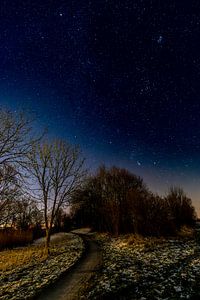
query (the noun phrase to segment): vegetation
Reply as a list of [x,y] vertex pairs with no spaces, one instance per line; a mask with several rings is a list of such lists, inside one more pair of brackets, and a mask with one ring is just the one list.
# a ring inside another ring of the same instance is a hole
[[90,226],[98,231],[105,231],[115,234],[132,232],[147,235],[166,235],[173,234],[184,225],[194,225],[196,218],[195,211],[191,201],[180,188],[171,188],[167,196],[163,198],[150,192],[141,178],[123,169],[115,168],[107,169],[103,166],[98,171],[96,175],[89,177],[81,189],[77,190],[72,199],[72,214],[77,225],[82,226]]
[[[46,248],[49,249],[49,244],[52,228],[55,224],[59,228],[59,216],[62,208],[68,204],[71,195],[80,183],[83,174],[82,170],[83,160],[80,155],[78,148],[60,140],[60,141],[45,143],[41,137],[34,137],[32,127],[32,120],[28,120],[24,114],[19,114],[4,110],[0,110],[0,224],[2,228],[12,228],[14,231],[4,231],[1,233],[2,239],[1,247],[19,244],[32,240],[24,237],[29,235],[15,230],[25,230],[31,229],[40,231],[41,226],[45,225],[46,231]],[[68,226],[66,217],[62,217],[66,227]]]
[[37,187],[37,197],[42,206],[44,215],[44,221],[46,232],[46,248],[48,253],[49,251],[50,236],[53,224],[56,217],[59,213],[61,208],[65,205],[69,204],[69,199],[80,184],[83,175],[82,171],[83,161],[80,157],[80,154],[78,149],[62,141],[56,141],[52,143],[45,143],[33,146],[28,156],[30,171]]
[[39,263],[43,261],[47,258],[44,249],[43,245],[40,245],[36,246],[29,246],[21,248],[5,250],[0,252],[1,261],[0,266],[0,270],[2,271],[15,270],[15,268],[28,266],[27,265],[31,262],[35,262]]
[[[180,187],[172,187],[164,198],[153,194],[144,183],[143,179],[127,170],[116,167],[108,168],[101,166],[94,175],[85,177],[84,162],[79,148],[61,140],[50,141],[44,141],[44,137],[35,137],[32,128],[32,123],[24,115],[0,110],[0,269],[1,299],[18,299],[32,297],[45,286],[55,280],[79,258],[83,250],[82,240],[77,236],[66,234],[58,241],[49,239],[53,232],[66,231],[73,227],[89,227],[98,232],[106,232],[110,235],[106,239],[97,234],[97,238],[102,244],[104,259],[102,273],[95,280],[95,285],[87,297],[93,299],[98,298],[100,292],[105,297],[115,296],[116,292],[123,297],[124,289],[131,287],[131,291],[140,298],[144,295],[148,298],[152,299],[160,297],[159,290],[162,296],[171,298],[175,291],[184,297],[192,294],[195,289],[183,288],[184,284],[180,273],[174,273],[178,278],[174,290],[172,286],[171,265],[173,270],[182,263],[188,266],[188,274],[198,279],[199,265],[199,247],[195,239],[189,239],[185,244],[184,239],[193,236],[192,228],[196,220],[196,213],[191,201]],[[32,243],[34,239],[46,235],[45,243],[41,244]],[[150,279],[156,284],[153,290],[149,295],[149,286]],[[164,240],[167,235],[174,235],[173,240]],[[71,207],[70,215],[65,209]],[[13,248],[16,246],[27,246],[22,248]],[[163,288],[165,282],[168,289]],[[188,264],[188,259],[193,264]]]
[[23,187],[24,179],[25,177],[24,170],[26,163],[26,157],[29,152],[31,148],[32,144],[39,140],[39,138],[35,138],[32,132],[31,125],[33,120],[28,120],[23,113],[19,114],[4,110],[1,109],[0,112],[0,214],[1,218],[2,218],[7,204],[18,196]]
[[2,230],[4,229],[0,230],[0,250],[6,248],[17,246],[21,246],[32,243],[33,241],[33,231],[31,230],[24,231],[18,230],[6,229]]
[[60,275],[71,267],[80,257],[84,248],[81,238],[75,235],[63,233],[58,235],[51,240],[50,246],[51,256],[47,256],[46,251],[42,243],[39,243],[26,247],[9,250],[0,251],[0,287],[1,285],[0,294],[0,299],[4,300],[31,299],[45,287],[57,280]]
[[[45,141],[42,137],[35,137],[32,128],[32,120],[28,120],[23,114],[12,113],[4,110],[0,110],[0,224],[2,228],[10,228],[23,232],[32,229],[34,233],[41,232],[41,227],[46,229],[46,248],[48,253],[50,238],[53,228],[59,231],[62,228],[68,229],[73,221],[75,226],[89,226],[98,231],[107,231],[117,236],[121,233],[136,233],[144,235],[167,235],[176,233],[183,225],[193,226],[196,218],[195,211],[191,201],[180,188],[172,187],[166,197],[155,195],[149,190],[140,177],[126,170],[115,167],[108,169],[104,166],[100,167],[95,175],[85,178],[83,165],[84,161],[78,147],[61,140]],[[10,242],[2,242],[1,246],[19,243],[13,238],[17,236],[17,232],[7,235]],[[19,242],[30,240],[23,237],[21,232],[18,236]],[[67,216],[65,208],[71,206],[71,217]]]
[[96,237],[101,244],[103,251],[103,264],[101,270],[93,279],[88,287],[88,291],[84,294],[86,299],[165,299],[199,299],[200,295],[199,291],[200,267],[200,245],[195,239],[191,238],[181,239],[176,237],[168,239],[151,237],[144,237],[132,234],[126,235],[121,235],[116,238],[110,237],[104,234],[98,234]]

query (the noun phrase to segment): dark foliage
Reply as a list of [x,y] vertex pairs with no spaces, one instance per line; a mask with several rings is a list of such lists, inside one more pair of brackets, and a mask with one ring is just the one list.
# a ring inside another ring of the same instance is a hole
[[30,243],[32,243],[33,239],[33,231],[31,230],[27,230],[25,231],[21,230],[17,230],[10,228],[11,229],[6,228],[8,229],[0,229],[0,250],[4,249],[5,248],[10,248],[18,246],[24,246]]
[[182,189],[177,187],[172,187],[169,192],[166,198],[167,205],[170,212],[170,216],[172,221],[177,225],[175,226],[179,228],[183,225],[194,225],[197,218],[195,210],[192,204],[192,202],[190,198],[188,198]]
[[98,231],[106,231],[116,235],[123,233],[132,232],[147,235],[162,235],[173,234],[183,225],[194,225],[196,218],[195,211],[191,201],[180,188],[172,188],[166,197],[162,198],[150,192],[141,178],[124,169],[114,167],[107,169],[103,166],[98,171],[96,175],[88,178],[82,188],[76,191],[72,199],[72,208],[71,212],[76,226],[89,226]]
[[59,232],[63,231],[68,232],[72,229],[72,220],[69,214],[67,214],[64,210],[60,208],[57,213],[55,217],[54,223],[54,227],[52,228],[55,232]]

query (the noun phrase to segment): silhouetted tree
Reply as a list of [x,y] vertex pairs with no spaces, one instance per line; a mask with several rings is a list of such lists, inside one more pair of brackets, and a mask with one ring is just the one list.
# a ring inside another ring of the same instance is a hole
[[28,156],[30,171],[38,188],[38,200],[43,207],[44,219],[46,231],[46,249],[49,254],[49,246],[52,227],[56,216],[59,210],[63,207],[69,204],[69,201],[74,192],[79,186],[82,180],[83,174],[83,159],[81,158],[79,149],[60,140],[55,140],[57,141],[35,145],[34,144]]
[[172,221],[177,225],[175,226],[179,228],[183,225],[194,225],[196,218],[197,218],[195,210],[192,204],[192,202],[190,198],[188,198],[182,189],[178,187],[171,187],[167,196],[166,195],[166,200]]
[[103,166],[98,170],[96,175],[89,178],[83,187],[74,195],[72,203],[72,210],[76,212],[75,219],[89,224],[94,228],[101,231],[109,231],[117,235],[120,232],[126,232],[131,230],[132,223],[132,219],[130,207],[130,202],[126,195],[131,189],[141,193],[147,193],[147,190],[141,178],[124,169],[114,167],[107,169]]
[[135,191],[131,190],[128,194],[128,199],[132,203],[131,207],[133,219],[133,231],[140,234],[147,235],[163,235],[173,233],[174,227],[170,219],[169,210],[164,199],[154,194],[149,192],[144,194],[139,194]]
[[21,193],[21,185],[18,179],[18,173],[14,167],[7,163],[2,163],[0,166],[0,224],[6,223],[9,217],[10,211],[10,205],[13,200],[14,199],[18,198],[18,197]]
[[42,214],[40,210],[38,208],[35,201],[31,199],[25,198],[23,198],[15,202],[15,208],[14,212],[15,222],[15,226],[20,229],[25,230],[32,228],[37,227],[41,224],[42,220]]
[[19,193],[19,189],[21,189],[24,184],[25,172],[27,160],[27,154],[29,153],[33,143],[40,139],[33,136],[32,126],[33,120],[29,118],[29,119],[22,113],[11,112],[11,111],[0,109],[0,219],[1,217],[0,223],[4,223],[4,220],[8,218],[7,214],[9,211],[8,207],[11,200],[16,199]]

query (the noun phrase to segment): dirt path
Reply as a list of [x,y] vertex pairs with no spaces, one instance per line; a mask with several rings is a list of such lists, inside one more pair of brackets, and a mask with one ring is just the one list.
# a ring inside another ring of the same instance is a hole
[[83,238],[86,243],[86,252],[82,259],[78,262],[76,266],[71,269],[67,275],[62,278],[56,283],[52,285],[48,288],[40,295],[35,300],[75,300],[80,299],[80,292],[90,278],[98,269],[101,264],[102,255],[99,247],[96,242],[86,235],[84,235]]

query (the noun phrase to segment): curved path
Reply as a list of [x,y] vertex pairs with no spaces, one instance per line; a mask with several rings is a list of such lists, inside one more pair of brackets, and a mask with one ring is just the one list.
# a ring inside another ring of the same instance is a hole
[[89,236],[85,235],[81,235],[86,245],[86,249],[85,253],[78,263],[61,278],[56,283],[51,285],[40,294],[35,300],[76,300],[81,298],[80,295],[81,291],[86,285],[91,276],[97,271],[101,264],[102,256],[100,249],[97,243],[90,238]]

